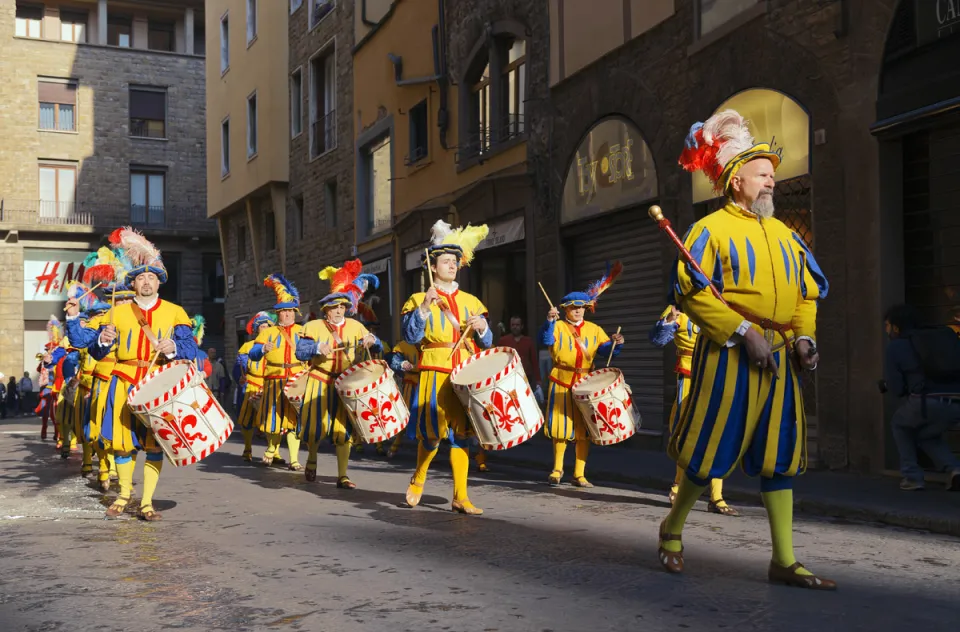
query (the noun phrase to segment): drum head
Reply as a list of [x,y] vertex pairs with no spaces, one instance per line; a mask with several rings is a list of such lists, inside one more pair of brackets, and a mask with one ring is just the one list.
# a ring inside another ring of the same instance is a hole
[[305,393],[309,374],[306,370],[288,380],[284,388],[284,394],[289,397],[294,397],[301,396]]
[[338,380],[337,386],[338,390],[349,391],[356,390],[377,381],[382,376],[385,371],[385,366],[379,362],[373,362],[355,370],[351,374],[342,375]]
[[620,370],[615,369],[607,371],[597,372],[589,374],[572,388],[574,395],[583,395],[599,391],[612,385],[621,375]]
[[513,359],[513,354],[506,351],[496,351],[492,353],[473,357],[458,371],[451,378],[452,383],[460,385],[468,385],[483,381],[494,376],[506,368]]
[[127,401],[132,406],[142,405],[165,393],[172,391],[177,384],[182,380],[193,365],[189,362],[179,362],[161,371],[154,373],[147,377],[137,390]]

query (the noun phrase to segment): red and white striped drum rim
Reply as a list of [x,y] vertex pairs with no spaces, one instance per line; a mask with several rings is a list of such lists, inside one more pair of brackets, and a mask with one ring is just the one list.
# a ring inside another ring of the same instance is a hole
[[601,397],[614,389],[619,387],[623,384],[624,378],[622,372],[616,368],[604,368],[592,372],[586,375],[578,384],[583,384],[583,382],[591,377],[607,373],[615,373],[619,375],[611,384],[597,391],[589,393],[574,393],[575,400],[584,401]]
[[295,387],[302,376],[309,374],[309,370],[303,370],[298,372],[288,379],[284,386],[284,396],[291,402],[303,401],[304,392],[298,395],[292,393],[292,388]]
[[223,432],[216,441],[208,446],[197,456],[192,455],[182,459],[173,459],[173,463],[179,467],[195,464],[210,455],[223,445],[230,436],[234,426],[232,422],[228,420],[228,422]]
[[[196,367],[193,362],[186,360],[178,360],[161,366],[157,371],[152,372],[131,389],[127,398],[127,404],[133,411],[145,414],[174,399],[189,385],[196,379]],[[169,391],[159,394],[154,398],[143,403],[137,404],[132,403],[136,396],[158,376],[176,367],[187,367],[184,375]]]
[[543,420],[542,419],[526,434],[515,438],[504,444],[481,444],[484,449],[492,451],[509,449],[522,443],[533,437],[543,427]]
[[[451,373],[450,381],[454,388],[460,390],[475,390],[485,388],[499,381],[504,377],[516,369],[521,360],[518,353],[513,348],[507,347],[494,347],[489,349],[482,351],[469,357],[458,365]],[[497,353],[506,353],[512,356],[508,364],[494,375],[483,380],[469,384],[460,384],[455,382],[454,378],[466,367],[479,359]]]
[[[341,396],[351,398],[363,395],[375,389],[387,379],[392,377],[392,371],[384,360],[368,360],[352,366],[339,375],[334,383],[334,387]],[[375,380],[359,388],[353,389],[341,389],[341,385],[344,379],[354,374],[358,371],[373,368],[371,367],[378,366],[383,367],[383,373]]]

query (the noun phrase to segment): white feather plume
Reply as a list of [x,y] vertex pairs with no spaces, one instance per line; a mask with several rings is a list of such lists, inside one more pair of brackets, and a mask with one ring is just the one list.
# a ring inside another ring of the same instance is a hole
[[754,139],[750,131],[746,120],[736,111],[728,109],[714,115],[705,121],[703,128],[704,141],[711,145],[720,145],[717,154],[717,160],[721,165],[725,165],[736,156],[754,146]]
[[444,244],[446,239],[453,231],[452,225],[441,219],[434,224],[431,229],[431,238],[433,245],[439,245]]

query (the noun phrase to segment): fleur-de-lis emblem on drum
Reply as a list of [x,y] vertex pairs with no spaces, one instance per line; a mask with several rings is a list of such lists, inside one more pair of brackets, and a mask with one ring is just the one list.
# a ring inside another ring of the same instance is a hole
[[159,414],[166,427],[155,430],[162,440],[167,441],[174,454],[178,454],[181,448],[186,450],[194,441],[206,442],[209,438],[199,431],[190,434],[189,430],[196,428],[198,422],[195,415],[188,415],[178,418],[174,417],[169,411],[164,411]]
[[511,431],[514,424],[522,424],[522,420],[519,415],[520,411],[518,399],[516,391],[511,391],[506,398],[500,390],[494,390],[491,395],[490,400],[485,406],[485,411],[484,415],[487,420],[493,422],[501,429],[507,432]]
[[609,405],[605,402],[600,402],[597,406],[597,412],[592,415],[593,422],[600,426],[603,433],[617,434],[617,431],[626,431],[626,426],[619,420],[623,412],[621,407],[617,405]]
[[382,431],[386,432],[386,426],[390,423],[396,423],[396,417],[391,412],[394,408],[394,403],[399,397],[399,393],[395,393],[381,401],[376,394],[369,397],[366,404],[366,410],[360,413],[360,417],[365,422],[370,422],[369,428],[369,432],[373,433],[378,426]]

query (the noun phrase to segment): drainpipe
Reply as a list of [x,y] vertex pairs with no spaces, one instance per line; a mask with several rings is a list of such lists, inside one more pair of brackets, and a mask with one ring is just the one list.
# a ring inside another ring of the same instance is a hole
[[438,76],[437,80],[440,102],[437,114],[437,123],[439,130],[439,140],[441,147],[445,150],[449,149],[446,136],[449,126],[448,98],[449,82],[447,58],[445,7],[444,0],[438,0],[438,59]]

